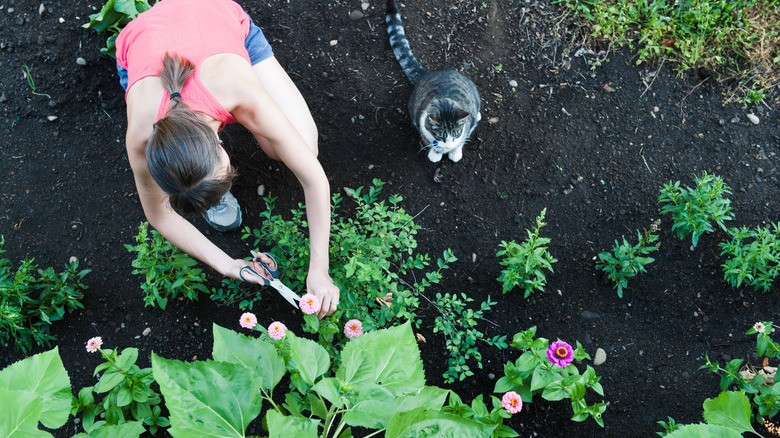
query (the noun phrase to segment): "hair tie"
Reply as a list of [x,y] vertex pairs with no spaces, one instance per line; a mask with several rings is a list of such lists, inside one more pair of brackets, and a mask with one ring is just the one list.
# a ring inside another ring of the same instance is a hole
[[175,98],[180,98],[181,100],[181,94],[178,92],[173,92],[175,93],[171,93],[170,98],[172,101]]

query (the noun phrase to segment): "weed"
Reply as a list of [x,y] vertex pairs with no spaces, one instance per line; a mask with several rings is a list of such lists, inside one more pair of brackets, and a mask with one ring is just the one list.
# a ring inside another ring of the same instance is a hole
[[653,258],[644,256],[658,249],[659,244],[654,244],[658,239],[658,235],[654,234],[658,229],[661,220],[656,220],[651,225],[650,230],[644,230],[644,233],[637,230],[638,241],[636,245],[632,245],[622,236],[623,243],[619,244],[617,239],[611,253],[607,252],[602,252],[598,255],[599,261],[596,266],[603,271],[607,273],[608,278],[614,282],[619,297],[622,298],[623,294],[623,289],[627,287],[628,279],[633,277],[642,272],[646,272],[645,266],[653,262]]
[[51,96],[47,94],[38,92],[32,75],[29,67],[25,63],[23,66],[23,74],[27,81],[32,93],[35,95],[47,97],[47,98],[51,99]]
[[526,230],[528,237],[523,243],[518,244],[514,241],[502,241],[500,246],[504,249],[499,250],[496,255],[504,258],[500,261],[501,265],[506,267],[497,279],[503,286],[503,294],[519,286],[525,291],[524,296],[526,298],[536,291],[543,291],[547,280],[543,270],[545,269],[553,272],[552,264],[558,261],[547,250],[546,245],[550,242],[550,238],[539,237],[540,228],[546,225],[543,221],[547,209],[543,209],[540,215],[536,220],[536,227],[532,230]]
[[761,289],[765,292],[769,290],[774,280],[780,273],[780,223],[772,223],[771,228],[757,227],[751,230],[745,227],[728,229],[731,241],[719,243],[722,250],[721,254],[729,257],[722,266],[725,280],[733,287],[740,287],[745,282],[756,290]]

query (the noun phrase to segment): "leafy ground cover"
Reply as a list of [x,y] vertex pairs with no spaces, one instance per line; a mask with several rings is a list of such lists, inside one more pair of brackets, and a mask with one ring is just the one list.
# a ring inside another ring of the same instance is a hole
[[[427,68],[457,67],[474,80],[483,98],[483,120],[460,162],[430,163],[418,150],[418,137],[404,112],[410,87],[391,55],[383,27],[383,2],[300,2],[280,3],[242,2],[255,20],[262,24],[279,58],[306,97],[320,130],[320,156],[334,191],[370,185],[375,177],[385,182],[384,193],[402,195],[402,206],[418,223],[417,251],[437,257],[449,249],[456,259],[427,292],[472,297],[474,303],[496,302],[475,322],[486,340],[535,328],[544,339],[578,344],[593,358],[600,349],[606,361],[598,365],[583,360],[579,370],[593,368],[603,392],[586,391],[586,406],[604,403],[603,429],[594,421],[572,422],[572,404],[534,399],[504,423],[526,436],[651,436],[670,415],[681,425],[702,422],[703,402],[720,396],[720,376],[699,368],[707,362],[760,364],[753,337],[744,332],[757,321],[780,321],[774,285],[765,288],[725,277],[722,270],[735,243],[763,239],[761,230],[778,221],[780,129],[775,101],[771,97],[758,104],[724,104],[730,90],[701,69],[680,77],[671,69],[654,63],[637,65],[634,53],[601,45],[572,46],[556,20],[565,5],[543,2],[431,1],[401,7],[413,51]],[[51,326],[73,388],[91,387],[100,358],[83,350],[87,339],[99,335],[111,349],[137,348],[139,369],[151,368],[153,356],[186,362],[210,359],[214,324],[237,330],[239,306],[221,306],[201,293],[198,302],[172,297],[164,309],[144,306],[141,277],[132,273],[135,255],[123,245],[134,245],[143,217],[123,148],[125,121],[123,97],[111,59],[100,53],[106,37],[80,27],[100,7],[79,0],[62,4],[9,0],[0,3],[0,117],[2,142],[0,234],[5,237],[4,256],[15,262],[30,257],[40,266],[60,269],[74,256],[88,273],[82,306]],[[241,173],[235,192],[243,207],[246,226],[260,230],[267,204],[256,192],[260,184],[276,199],[275,210],[287,218],[303,197],[292,174],[265,157],[244,130],[231,125],[224,138]],[[444,376],[449,367],[446,330],[435,331],[441,308],[422,299],[417,314],[426,384],[454,388],[466,403],[482,394],[487,399],[518,351],[479,343],[482,369],[468,362],[474,374],[448,385]],[[673,230],[671,215],[661,214],[657,201],[664,184],[674,180],[689,188],[704,171],[728,184],[733,218],[724,224],[738,235],[716,226],[700,235],[694,249]],[[520,287],[502,294],[501,242],[524,241],[543,209],[545,248],[557,261],[545,273],[546,285],[526,298]],[[597,267],[598,257],[624,235],[633,246],[635,234],[660,218],[658,247],[645,271],[631,278],[620,299],[606,273]],[[253,309],[263,327],[278,319],[295,328],[303,316],[265,288]],[[197,218],[193,222],[233,255],[247,256],[252,243],[235,234],[213,233]],[[7,343],[0,356],[2,367],[25,356]],[[72,417],[54,435],[68,437],[82,430]],[[204,269],[209,289],[225,287],[213,271]],[[755,249],[755,259],[767,260],[767,250]],[[769,427],[754,425],[765,436],[772,436]]]

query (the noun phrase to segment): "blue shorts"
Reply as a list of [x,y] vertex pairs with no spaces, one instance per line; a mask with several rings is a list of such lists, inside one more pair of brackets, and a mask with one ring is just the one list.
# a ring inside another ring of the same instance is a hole
[[[253,66],[273,56],[273,51],[268,41],[259,27],[254,23],[250,16],[250,29],[245,41],[245,46],[248,52],[251,63]],[[128,74],[126,69],[117,63],[117,68],[121,86],[127,91],[128,81]]]

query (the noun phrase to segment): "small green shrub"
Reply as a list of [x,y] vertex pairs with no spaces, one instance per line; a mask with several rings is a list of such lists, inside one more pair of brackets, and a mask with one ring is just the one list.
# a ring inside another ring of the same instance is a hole
[[[158,428],[167,428],[170,423],[166,417],[161,416],[161,396],[150,387],[155,382],[151,368],[141,369],[136,363],[138,356],[138,348],[126,348],[120,354],[119,350],[101,349],[102,340],[98,337],[90,340],[88,351],[92,352],[99,351],[105,361],[95,368],[94,375],[102,373],[96,385],[82,388],[74,402],[70,413],[74,416],[81,414],[84,430],[88,433],[114,425],[119,425],[131,422],[137,422],[146,426],[151,434],[156,434]],[[105,394],[100,402],[95,401],[96,394]]]
[[[574,363],[590,358],[578,341],[575,349],[565,342],[559,341],[551,343],[545,338],[535,338],[536,326],[515,334],[511,346],[523,352],[514,362],[507,362],[504,366],[505,375],[496,382],[494,392],[516,391],[525,403],[531,403],[534,395],[539,395],[547,401],[558,401],[570,398],[573,411],[572,421],[582,422],[590,416],[599,426],[604,426],[602,415],[606,409],[606,404],[602,402],[588,405],[585,399],[586,390],[590,389],[602,397],[604,393],[599,378],[591,366],[587,366],[582,374]],[[558,350],[566,354],[556,356]]]
[[[414,218],[400,207],[401,195],[390,196],[387,202],[378,200],[384,183],[376,178],[365,194],[362,188],[344,190],[355,203],[354,217],[338,217],[342,198],[338,193],[333,195],[330,247],[330,275],[341,292],[339,308],[333,316],[319,324],[320,341],[324,346],[334,341],[334,323],[354,319],[361,320],[366,331],[394,325],[405,320],[415,321],[420,295],[430,286],[439,282],[448,264],[457,260],[449,250],[445,250],[442,258],[437,260],[436,268],[421,275],[415,271],[429,268],[431,258],[426,254],[415,254],[417,243],[415,237],[420,227],[414,223]],[[286,220],[280,215],[273,213],[275,198],[265,198],[267,210],[260,214],[263,224],[260,230],[246,227],[242,239],[254,237],[254,247],[261,243],[270,246],[279,263],[283,281],[294,290],[305,291],[310,249],[304,205],[292,211],[292,219]]]
[[637,231],[638,243],[633,246],[627,241],[625,237],[622,237],[623,243],[619,245],[617,239],[611,253],[607,252],[602,252],[598,255],[599,261],[596,266],[603,271],[607,273],[608,278],[615,283],[615,287],[620,298],[623,298],[623,289],[627,287],[628,279],[646,271],[645,266],[653,262],[653,258],[644,256],[652,252],[657,250],[660,243],[652,244],[658,240],[658,235],[654,234],[657,231],[660,221],[654,221],[649,230],[644,230],[644,233]]
[[467,377],[474,374],[466,363],[469,359],[473,359],[477,364],[479,369],[482,369],[481,354],[478,349],[477,342],[481,341],[501,349],[509,347],[505,341],[506,335],[486,338],[484,334],[476,328],[478,320],[482,319],[484,312],[489,311],[496,302],[492,302],[489,298],[481,304],[479,310],[468,309],[466,304],[475,301],[462,293],[460,297],[456,294],[445,293],[444,295],[437,293],[433,304],[441,315],[436,317],[433,332],[442,332],[446,340],[446,349],[451,353],[448,362],[448,369],[443,375],[445,382],[451,383],[457,380],[462,381]]
[[153,306],[157,305],[164,310],[169,299],[180,295],[191,300],[196,300],[198,291],[209,293],[209,289],[205,286],[206,276],[199,268],[192,269],[198,263],[188,255],[180,251],[169,242],[156,230],[151,230],[151,238],[148,229],[149,223],[144,221],[139,226],[139,232],[135,239],[138,244],[134,246],[125,244],[125,248],[136,253],[136,259],[132,261],[133,274],[144,276],[144,281],[141,285],[144,295],[144,302],[146,306]]
[[710,175],[704,170],[701,177],[695,177],[695,187],[681,188],[679,181],[667,183],[661,190],[657,202],[661,207],[661,214],[671,214],[673,223],[672,230],[676,232],[680,240],[692,233],[692,246],[696,247],[700,236],[705,232],[713,232],[713,227],[709,221],[713,221],[726,232],[724,222],[732,219],[730,201],[722,195],[731,194],[731,190],[719,176]]
[[771,228],[757,227],[751,230],[745,227],[729,229],[730,241],[719,243],[722,250],[721,255],[727,256],[727,260],[722,265],[725,280],[733,287],[740,287],[744,282],[757,290],[762,289],[765,293],[770,289],[774,280],[780,273],[780,223],[772,223]]
[[117,37],[126,24],[135,18],[141,13],[151,8],[147,0],[108,0],[102,7],[99,12],[89,16],[90,21],[82,25],[83,28],[90,28],[95,30],[99,35],[105,31],[109,31],[110,34],[106,42],[106,47],[100,49],[101,53],[116,58],[115,51],[116,51],[115,42]]
[[223,287],[211,289],[211,299],[224,305],[229,306],[237,303],[238,308],[242,310],[252,310],[254,305],[262,300],[262,295],[254,284],[247,287],[246,283],[236,279],[230,278],[224,278],[221,282]]
[[536,225],[533,231],[526,230],[528,237],[523,243],[518,244],[514,241],[502,241],[500,246],[504,249],[497,251],[497,257],[504,257],[499,263],[506,267],[497,279],[503,285],[503,294],[519,286],[524,290],[524,297],[528,298],[532,292],[544,290],[547,280],[543,270],[545,269],[553,272],[552,264],[558,261],[547,250],[546,246],[551,240],[545,237],[539,237],[540,229],[546,225],[543,221],[547,209],[543,209],[540,215],[536,220]]
[[[17,270],[13,271],[10,260],[0,257],[0,344],[6,346],[13,341],[14,350],[20,350],[25,353],[29,352],[34,345],[49,345],[57,338],[50,334],[51,323],[63,319],[66,313],[83,307],[80,301],[83,297],[83,293],[87,288],[82,282],[83,277],[91,270],[78,270],[79,262],[75,260],[68,264],[63,272],[57,274],[53,268],[38,269],[32,258],[23,260]],[[5,239],[0,235],[0,254],[6,252],[2,249]]]
[[[706,363],[699,368],[706,369],[713,373],[721,375],[720,385],[721,391],[726,391],[733,387],[753,398],[750,401],[746,400],[749,426],[751,416],[762,425],[765,418],[772,418],[780,412],[780,386],[774,382],[776,367],[762,366],[758,368],[743,366],[744,359],[733,359],[721,367],[718,362],[713,362],[705,355]],[[780,345],[771,339],[772,321],[758,322],[745,333],[749,335],[757,335],[756,344],[756,351],[759,357],[764,357],[768,360],[780,358]]]

